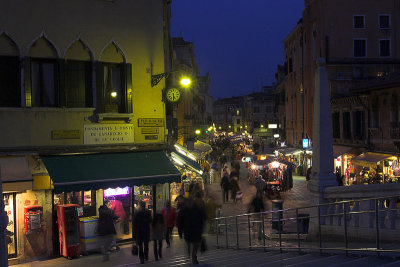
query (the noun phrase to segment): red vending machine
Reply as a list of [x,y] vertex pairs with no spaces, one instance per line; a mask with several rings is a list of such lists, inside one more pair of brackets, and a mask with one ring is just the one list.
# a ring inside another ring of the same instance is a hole
[[57,205],[57,215],[59,232],[60,254],[65,257],[69,259],[79,256],[81,253],[80,234],[79,225],[78,210],[77,212],[78,205],[74,204],[68,204],[64,205]]

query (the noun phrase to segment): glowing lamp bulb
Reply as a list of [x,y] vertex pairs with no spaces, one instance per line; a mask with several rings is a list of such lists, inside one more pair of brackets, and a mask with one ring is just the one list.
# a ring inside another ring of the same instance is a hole
[[181,80],[181,84],[184,86],[189,86],[191,84],[191,80],[188,78],[184,78]]
[[111,92],[111,96],[114,98],[117,97],[117,92],[113,91],[115,92]]

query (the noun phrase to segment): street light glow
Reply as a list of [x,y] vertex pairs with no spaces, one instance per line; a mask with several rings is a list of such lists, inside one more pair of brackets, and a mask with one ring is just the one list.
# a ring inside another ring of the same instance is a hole
[[191,80],[188,78],[182,78],[180,82],[182,86],[183,85],[185,87],[189,86],[191,84]]
[[198,129],[194,132],[198,135],[201,133],[201,130]]
[[111,91],[111,97],[115,98],[116,96],[117,98],[117,92],[113,91],[112,93]]

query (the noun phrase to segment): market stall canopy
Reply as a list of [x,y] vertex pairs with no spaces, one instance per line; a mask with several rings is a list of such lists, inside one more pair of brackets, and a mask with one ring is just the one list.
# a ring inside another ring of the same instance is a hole
[[94,154],[65,155],[51,156],[43,156],[42,159],[53,182],[55,193],[70,191],[93,190],[104,188],[109,188],[164,183],[179,182],[181,174],[163,151],[152,151],[148,152],[124,153]]
[[293,168],[295,165],[292,163],[288,161],[278,158],[269,158],[262,160],[258,160],[253,163],[260,166],[261,166],[269,164],[275,161],[285,165],[291,166]]
[[196,158],[196,155],[183,146],[177,143],[174,144],[175,149],[178,153],[183,155],[189,158],[194,161],[196,161],[198,156],[198,154]]
[[195,161],[178,152],[171,152],[171,157],[174,163],[175,162],[178,166],[182,167],[186,167],[192,170],[201,175],[203,174],[203,172],[201,166]]
[[28,190],[33,190],[33,180],[27,161],[25,157],[1,157],[0,162],[2,186],[3,192],[22,192]]
[[345,154],[349,154],[354,156],[358,155],[362,152],[366,150],[365,149],[357,147],[342,146],[338,145],[334,145],[333,147],[333,151],[334,159],[335,159]]
[[368,167],[376,167],[378,162],[382,161],[391,157],[393,156],[389,154],[376,153],[370,152],[366,152],[354,158],[352,158],[352,160],[353,164]]
[[212,150],[212,149],[211,145],[208,144],[199,140],[194,143],[194,148],[195,150],[200,152],[203,155],[210,153]]

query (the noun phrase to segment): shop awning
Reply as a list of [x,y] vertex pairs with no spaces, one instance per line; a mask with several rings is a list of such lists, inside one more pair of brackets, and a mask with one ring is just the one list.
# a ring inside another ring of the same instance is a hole
[[382,161],[391,157],[393,156],[389,154],[376,153],[372,152],[366,152],[354,158],[352,158],[352,160],[353,164],[368,167],[376,167],[378,162]]
[[202,175],[203,173],[201,166],[195,161],[178,152],[171,152],[171,156],[174,163],[178,165],[176,166],[182,167],[186,167],[193,171],[194,171],[199,174]]
[[2,187],[3,192],[22,192],[28,190],[32,190],[33,186],[33,179],[31,174],[29,168],[27,161],[25,157],[1,157],[0,160]]
[[90,190],[140,185],[146,185],[162,183],[179,182],[181,175],[174,165],[163,151],[153,151],[149,152],[125,153],[93,154],[65,155],[41,157],[53,182],[55,192]]

